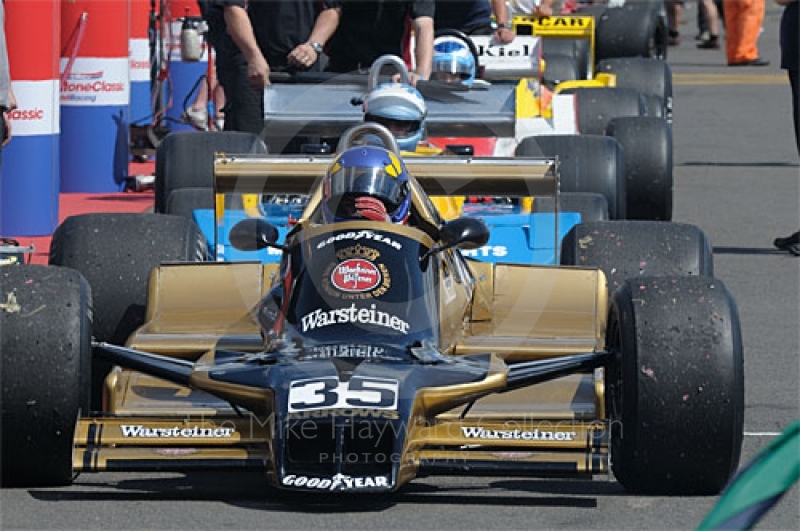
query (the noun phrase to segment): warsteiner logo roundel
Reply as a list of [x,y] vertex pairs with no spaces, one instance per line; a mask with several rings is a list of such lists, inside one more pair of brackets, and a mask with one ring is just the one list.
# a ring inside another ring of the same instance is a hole
[[380,285],[382,278],[381,273],[376,265],[364,259],[350,259],[342,262],[332,269],[330,278],[331,284],[339,290],[350,293],[360,293],[370,291]]
[[334,297],[344,299],[367,299],[380,296],[386,293],[391,287],[391,276],[386,265],[382,263],[374,263],[382,254],[375,249],[358,244],[340,249],[335,253],[340,262],[331,264],[323,271],[322,286],[326,294]]

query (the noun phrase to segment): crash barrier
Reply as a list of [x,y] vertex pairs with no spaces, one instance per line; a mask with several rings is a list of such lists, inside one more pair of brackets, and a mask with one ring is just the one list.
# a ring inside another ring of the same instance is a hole
[[[58,92],[60,13],[61,0],[32,1],[28,0],[6,0],[5,5],[5,27],[13,90],[17,99],[18,108],[10,113],[11,128],[13,139],[3,151],[0,181],[0,236],[36,236],[52,234],[58,222],[59,165],[59,107]],[[39,21],[48,31],[32,31],[27,21]]]
[[91,0],[76,0],[62,4],[61,63],[61,134],[60,148],[61,192],[103,193],[121,191],[124,187],[128,172],[129,104],[130,92],[129,69],[129,15],[127,2],[98,2]]

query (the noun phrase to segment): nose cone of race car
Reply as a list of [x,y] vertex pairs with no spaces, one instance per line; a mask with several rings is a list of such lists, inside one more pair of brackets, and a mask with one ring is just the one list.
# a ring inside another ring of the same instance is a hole
[[406,376],[410,371],[409,358],[403,351],[376,345],[335,344],[303,349],[285,375],[285,384],[276,390],[276,405],[280,408],[276,414],[275,455],[277,475],[275,482],[280,488],[319,492],[388,492],[396,488],[407,423],[406,418],[413,397],[404,396]]

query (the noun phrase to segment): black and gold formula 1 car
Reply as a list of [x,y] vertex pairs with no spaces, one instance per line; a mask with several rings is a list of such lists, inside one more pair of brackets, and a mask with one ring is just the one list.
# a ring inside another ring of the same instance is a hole
[[[427,195],[460,194],[520,196],[558,194],[558,172],[554,159],[418,157],[407,161],[412,210],[407,226],[373,221],[320,222],[321,194],[317,181],[331,164],[331,156],[275,155],[219,156],[215,162],[215,191],[220,203],[237,194],[311,193],[307,208],[283,243],[275,243],[276,229],[263,219],[246,219],[226,235],[240,250],[273,247],[283,254],[280,264],[205,262],[206,243],[189,218],[159,214],[91,214],[67,219],[55,232],[49,266],[16,265],[0,268],[2,332],[2,477],[4,486],[66,485],[80,472],[261,469],[277,488],[317,492],[392,492],[421,475],[613,476],[630,491],[685,494],[719,492],[737,466],[743,437],[743,354],[736,305],[723,283],[713,276],[706,241],[695,227],[667,222],[624,221],[589,224],[564,244],[573,266],[503,265],[464,259],[459,250],[482,246],[489,235],[480,219],[460,218],[443,223]],[[363,124],[351,135],[376,134],[390,145],[388,130]]]

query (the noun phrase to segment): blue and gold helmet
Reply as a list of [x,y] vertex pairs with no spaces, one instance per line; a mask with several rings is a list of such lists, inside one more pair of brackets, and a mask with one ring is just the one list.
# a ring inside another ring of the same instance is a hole
[[323,185],[322,214],[326,223],[359,219],[355,206],[355,199],[367,196],[379,199],[385,207],[391,221],[395,223],[405,223],[410,210],[409,175],[400,157],[383,147],[365,145],[349,148],[337,156],[324,177]]
[[476,73],[476,66],[474,57],[468,46],[461,39],[450,36],[437,37],[434,44],[431,78],[449,82],[449,77],[454,77],[462,83],[469,85],[474,81]]

